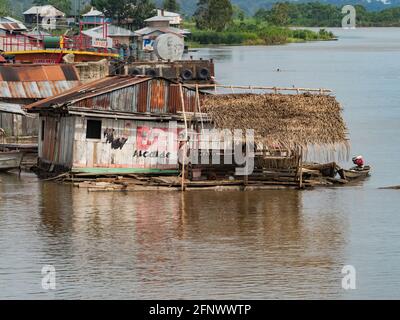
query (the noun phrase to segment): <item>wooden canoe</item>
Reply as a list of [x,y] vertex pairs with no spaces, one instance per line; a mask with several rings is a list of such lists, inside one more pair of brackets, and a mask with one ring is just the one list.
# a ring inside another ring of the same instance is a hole
[[368,166],[366,166],[362,169],[351,169],[347,170],[345,169],[341,169],[339,173],[343,179],[350,181],[353,180],[362,179],[367,177],[371,174],[370,173],[371,168]]

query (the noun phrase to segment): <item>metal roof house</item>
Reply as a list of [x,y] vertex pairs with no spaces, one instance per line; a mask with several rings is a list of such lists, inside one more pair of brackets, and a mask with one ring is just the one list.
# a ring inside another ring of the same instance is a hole
[[[20,109],[27,105],[42,99],[48,98],[80,85],[80,79],[76,68],[72,65],[33,65],[5,64],[0,66],[0,103],[3,107],[12,105],[16,108]],[[0,127],[4,129],[9,137],[37,136],[38,132],[38,124],[37,117],[24,117],[20,115],[10,113],[0,108]]]
[[26,26],[20,21],[17,20],[11,17],[0,17],[0,36],[3,36],[9,34],[13,34],[17,33],[17,34],[27,30]]
[[81,21],[86,24],[99,24],[107,22],[111,22],[111,20],[110,18],[106,18],[103,12],[100,11],[95,9],[93,6],[90,11],[82,15],[82,17]]
[[93,39],[100,39],[102,38],[107,40],[107,44],[108,48],[115,48],[119,44],[130,45],[135,34],[131,30],[116,26],[111,24],[107,24],[106,26],[99,26],[86,30],[82,31],[83,34]]
[[172,26],[174,26],[178,27],[182,24],[183,20],[181,15],[178,13],[172,12],[162,9],[157,9],[157,16],[161,16],[168,17],[169,19],[169,24]]
[[155,172],[178,169],[177,163],[172,162],[169,153],[164,150],[154,149],[157,137],[152,136],[152,130],[169,131],[169,120],[176,120],[179,128],[183,128],[182,104],[188,114],[195,112],[196,108],[196,90],[185,87],[164,78],[121,76],[114,76],[98,80],[78,87],[50,98],[32,104],[27,107],[29,113],[39,113],[40,118],[39,153],[39,167],[46,171],[60,172],[69,171],[76,173],[112,173],[121,174],[143,172]]
[[29,24],[33,24],[38,22],[42,23],[44,18],[48,18],[57,19],[63,18],[66,16],[65,13],[59,10],[53,6],[51,5],[45,5],[41,6],[34,6],[24,12],[23,12],[25,23]]
[[172,34],[176,35],[181,38],[183,38],[191,32],[184,29],[177,28],[170,25],[170,17],[160,16],[155,16],[145,20],[147,26],[138,30],[134,32],[136,40],[136,47],[137,53],[139,60],[154,60],[151,56],[149,57],[145,56],[145,53],[152,52],[153,50],[154,43],[157,37],[164,34]]
[[165,16],[155,16],[145,20],[147,26],[141,29],[135,31],[135,35],[140,38],[147,37],[156,37],[161,34],[168,33],[172,33],[180,36],[184,36],[191,33],[189,30],[177,28],[170,24],[172,18]]

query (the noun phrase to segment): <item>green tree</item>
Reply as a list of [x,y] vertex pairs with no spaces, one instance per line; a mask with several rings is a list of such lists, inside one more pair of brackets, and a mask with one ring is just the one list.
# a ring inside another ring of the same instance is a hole
[[115,0],[111,1],[107,0],[92,0],[91,3],[96,8],[104,13],[106,17],[110,18],[119,23],[126,17],[130,8],[129,3],[127,0]]
[[194,16],[195,16],[196,26],[200,29],[208,29],[218,31],[223,31],[226,27],[226,26],[232,22],[233,10],[230,0],[199,0],[197,9]]
[[8,16],[12,14],[12,12],[10,4],[8,0],[0,0],[0,15],[3,16]]
[[270,20],[273,25],[280,26],[285,26],[289,24],[289,4],[287,3],[276,3],[272,8],[270,16]]
[[136,28],[140,28],[144,26],[145,24],[144,20],[151,17],[156,14],[156,8],[154,2],[151,0],[130,0],[130,8],[128,14],[131,21],[131,27]]
[[179,12],[180,10],[180,4],[175,0],[164,0],[163,4],[163,8],[168,11],[175,12]]
[[71,0],[49,0],[49,4],[52,5],[61,11],[67,14],[67,15],[70,13],[71,9]]
[[232,5],[233,15],[233,19],[237,19],[241,21],[244,21],[245,17],[245,13],[240,7],[236,5]]
[[136,28],[144,26],[144,20],[150,17],[155,14],[155,6],[152,0],[112,0],[114,1],[106,0],[92,0],[91,4],[99,10],[103,12],[105,16],[112,19],[114,23],[121,24],[124,20],[129,22],[130,27]]
[[37,6],[41,6],[49,4],[49,0],[34,0],[33,3],[33,4]]
[[79,13],[81,15],[88,13],[92,8],[92,5],[91,4],[87,4],[82,8],[81,9]]

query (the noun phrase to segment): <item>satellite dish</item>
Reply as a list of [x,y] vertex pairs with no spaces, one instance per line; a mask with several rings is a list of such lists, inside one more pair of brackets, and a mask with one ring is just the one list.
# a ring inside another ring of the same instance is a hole
[[184,42],[183,38],[182,38],[177,35],[169,33],[160,35],[156,39],[154,45],[154,50],[156,54],[160,59],[165,60],[169,60],[173,61],[177,60],[181,60],[184,52]]

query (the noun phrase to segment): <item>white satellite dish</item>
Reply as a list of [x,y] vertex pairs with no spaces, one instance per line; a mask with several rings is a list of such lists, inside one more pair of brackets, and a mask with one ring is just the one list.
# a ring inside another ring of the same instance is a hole
[[165,60],[169,60],[173,61],[177,60],[181,60],[184,52],[184,42],[183,38],[182,38],[177,35],[171,33],[167,33],[161,35],[157,37],[154,43],[154,50],[156,54],[160,59]]

